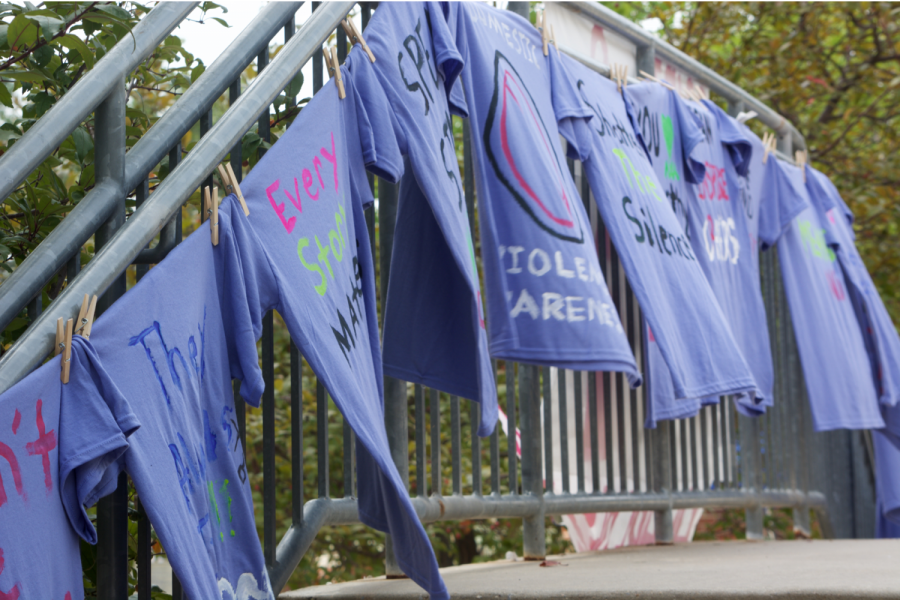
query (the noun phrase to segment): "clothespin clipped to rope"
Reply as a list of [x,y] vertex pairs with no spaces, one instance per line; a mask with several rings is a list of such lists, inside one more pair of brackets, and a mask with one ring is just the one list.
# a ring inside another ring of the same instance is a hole
[[97,300],[96,294],[90,300],[86,293],[78,315],[77,327],[74,333],[80,333],[84,338],[89,340],[96,310]]
[[795,153],[795,161],[797,164],[797,166],[802,170],[804,182],[806,182],[806,174],[807,152],[804,150],[797,150]]
[[374,63],[376,59],[373,53],[368,46],[362,34],[358,29],[352,19],[345,19],[340,23],[351,42],[353,44],[359,43],[369,58],[370,62]]
[[620,93],[627,87],[627,76],[628,66],[614,63],[610,68],[610,76],[616,83],[617,89]]
[[211,240],[213,246],[217,246],[219,241],[219,225],[218,211],[219,199],[217,186],[213,186],[211,194],[209,186],[205,186],[203,194],[204,196],[204,210],[206,210],[210,222]]
[[743,111],[739,112],[735,119],[738,123],[744,124],[750,120],[758,116],[758,112],[750,110],[745,112]]
[[535,25],[541,33],[542,44],[542,48],[544,56],[549,56],[549,32],[543,10],[542,12],[538,14],[537,20]]
[[344,99],[346,95],[342,79],[341,71],[336,52],[332,49],[328,47],[323,48],[323,53],[328,70],[331,77],[335,78],[338,90],[339,98]]
[[245,216],[249,216],[250,212],[241,191],[233,170],[229,162],[218,165],[217,170],[224,188],[229,194],[234,193],[237,197],[242,207]]
[[668,83],[640,69],[639,74],[649,80],[657,83],[675,92],[675,87]]
[[766,132],[763,137],[764,150],[763,163],[765,164],[770,153],[774,153],[776,149],[777,139],[775,135],[771,133]]
[[69,319],[63,327],[63,317],[57,319],[56,342],[56,355],[61,354],[61,382],[65,384],[69,383],[72,340],[73,332],[73,319]]

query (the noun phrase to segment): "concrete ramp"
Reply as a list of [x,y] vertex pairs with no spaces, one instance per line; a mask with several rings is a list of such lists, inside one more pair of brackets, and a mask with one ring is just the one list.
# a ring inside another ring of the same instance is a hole
[[[452,597],[457,600],[528,599],[563,598],[573,600],[601,598],[606,599],[712,599],[716,598],[739,599],[900,599],[900,540],[814,540],[810,541],[724,542],[701,542],[665,547],[630,547],[616,550],[550,557],[553,566],[541,566],[538,562],[502,561],[445,568],[442,573]],[[410,580],[387,580],[383,577],[307,588],[282,594],[279,599],[388,599],[408,600],[428,598]]]

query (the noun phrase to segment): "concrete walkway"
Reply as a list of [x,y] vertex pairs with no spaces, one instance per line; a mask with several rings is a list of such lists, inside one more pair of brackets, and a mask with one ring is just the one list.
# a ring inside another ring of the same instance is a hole
[[[875,599],[900,598],[900,540],[817,540],[813,541],[727,542],[698,542],[668,547],[632,547],[609,551],[551,557],[560,565],[544,567],[535,562],[501,561],[441,569],[452,598],[460,600],[567,598],[574,600],[599,598],[686,599],[833,599],[856,598]],[[353,582],[306,588],[280,595],[283,600],[302,598],[357,599],[418,599],[427,597],[412,581],[374,578]]]

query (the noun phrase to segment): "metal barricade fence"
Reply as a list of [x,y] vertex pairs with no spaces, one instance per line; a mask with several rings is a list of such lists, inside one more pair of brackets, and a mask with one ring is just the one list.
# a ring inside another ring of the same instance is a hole
[[[758,420],[737,416],[728,397],[689,419],[661,422],[655,430],[643,428],[645,388],[630,390],[623,374],[573,372],[497,361],[495,367],[509,434],[496,430],[484,442],[477,437],[478,413],[475,403],[385,376],[385,423],[395,463],[407,485],[414,484],[413,504],[423,522],[495,518],[523,519],[524,557],[544,557],[546,516],[613,511],[654,511],[657,543],[671,543],[673,509],[725,507],[745,510],[747,538],[762,538],[765,507],[793,507],[795,528],[810,533],[809,510],[814,509],[825,537],[864,535],[868,487],[853,486],[854,473],[869,473],[864,440],[856,433],[814,434],[776,250],[761,253],[762,285],[776,370],[776,406]],[[96,75],[111,82],[108,93],[63,124],[56,108],[43,118],[65,138],[96,106],[97,156],[108,157],[109,173],[97,172],[96,202],[83,201],[0,289],[0,327],[5,327],[26,306],[33,325],[0,360],[0,391],[7,389],[45,357],[52,344],[54,318],[42,312],[40,288],[67,263],[67,287],[49,308],[55,314],[74,312],[83,294],[107,290],[100,307],[108,306],[125,292],[124,270],[134,263],[138,279],[181,240],[181,208],[198,186],[209,183],[214,166],[228,153],[237,178],[241,177],[241,136],[256,123],[259,136],[269,141],[270,103],[310,59],[315,92],[324,84],[321,44],[335,31],[339,60],[346,58],[347,38],[338,23],[354,4],[313,2],[313,16],[295,33],[294,14],[300,4],[271,3],[126,156],[122,129],[125,103],[121,84],[126,71]],[[339,417],[327,394],[271,312],[265,316],[261,348],[265,390],[261,410],[263,548],[274,589],[281,590],[322,527],[358,522],[353,433],[341,418],[341,481],[330,481],[329,425]],[[655,53],[662,53],[728,100],[731,113],[750,106],[779,133],[782,157],[804,141],[790,124],[753,97],[599,4],[575,3],[569,8],[633,40],[638,46],[637,65],[652,74]],[[99,503],[98,591],[101,599],[127,596],[128,481],[123,474],[116,492]],[[569,162],[598,239],[601,268],[641,369],[644,364],[641,312],[576,161]],[[389,276],[399,187],[369,176],[378,201],[366,217],[380,279],[379,298],[383,304]],[[16,164],[18,169],[0,190],[5,197],[53,148],[31,144],[26,135],[0,162],[0,173]],[[138,504],[137,597],[150,598],[151,525]],[[164,38],[192,8],[162,3],[146,18]],[[476,240],[474,183],[467,122],[462,124],[464,192]],[[315,400],[315,439],[304,439],[303,381]],[[290,494],[292,524],[278,541],[277,494]],[[151,195],[148,175],[166,155],[172,172]],[[181,136],[199,121],[202,139],[182,162]],[[79,249],[92,234],[99,252],[80,274]],[[304,496],[307,454],[315,454],[315,499]],[[253,87],[242,95],[240,74],[254,57],[259,74]],[[290,412],[290,441],[278,448],[275,419]],[[234,385],[242,445],[248,453],[245,408]],[[211,106],[227,89],[230,108],[214,125]],[[270,64],[268,45],[281,30],[286,44]],[[277,481],[277,457],[290,462],[290,483]],[[288,363],[276,363],[276,340],[290,346]],[[387,575],[401,574],[386,540]],[[150,53],[161,37],[148,40],[136,29],[144,53]],[[358,5],[363,27],[373,12],[372,2]],[[276,380],[291,381],[289,394],[276,398]],[[125,198],[133,192],[137,207],[126,222]],[[528,2],[509,2],[509,9],[528,17]],[[450,431],[441,430],[441,415],[449,413]],[[469,436],[470,457],[463,456],[463,436]],[[554,465],[558,462],[562,478],[557,487]],[[145,247],[160,232],[158,246]],[[521,431],[521,449],[516,445],[516,427]],[[175,580],[174,598],[183,597]],[[150,19],[166,15],[165,25]],[[449,484],[443,477],[449,459]]]

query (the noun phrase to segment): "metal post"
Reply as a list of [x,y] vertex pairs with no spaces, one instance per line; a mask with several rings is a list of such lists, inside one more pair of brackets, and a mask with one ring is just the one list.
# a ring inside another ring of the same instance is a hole
[[[97,250],[106,245],[125,222],[125,194],[121,187],[124,180],[125,166],[125,120],[126,98],[123,80],[117,84],[95,112],[95,180],[99,183],[111,183],[117,186],[118,195],[115,211],[97,232],[95,237]],[[98,597],[107,600],[116,600],[127,597],[128,579],[127,563],[128,559],[128,487],[126,473],[120,473],[117,488],[113,493],[99,501],[97,512],[98,545],[97,554],[97,575]],[[123,272],[114,280],[98,302],[98,314],[107,309],[125,292],[125,276]]]
[[[522,490],[525,495],[532,495],[543,501],[543,477],[541,461],[542,447],[542,432],[540,415],[539,368],[534,366],[519,364],[519,406],[521,418],[522,448]],[[546,553],[545,526],[545,514],[542,501],[538,514],[523,519],[523,528],[524,556],[525,560],[544,560]]]

